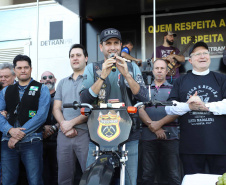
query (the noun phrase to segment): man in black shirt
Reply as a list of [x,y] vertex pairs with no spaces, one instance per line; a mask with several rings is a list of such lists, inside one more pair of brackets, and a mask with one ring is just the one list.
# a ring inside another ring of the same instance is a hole
[[226,48],[223,52],[223,62],[226,66]]
[[205,173],[205,165],[208,165],[210,174],[223,174],[226,170],[226,149],[225,145],[226,141],[226,116],[223,114],[226,114],[226,76],[222,74],[210,71],[209,70],[209,66],[211,62],[207,44],[203,42],[198,42],[190,49],[189,56],[189,62],[191,63],[193,68],[192,72],[180,77],[175,83],[168,100],[177,100],[177,106],[166,107],[166,111],[168,115],[157,123],[152,123],[152,131],[162,126],[164,119],[170,120],[172,114],[181,115],[180,119],[179,119],[181,131],[180,146],[180,152],[185,174]]

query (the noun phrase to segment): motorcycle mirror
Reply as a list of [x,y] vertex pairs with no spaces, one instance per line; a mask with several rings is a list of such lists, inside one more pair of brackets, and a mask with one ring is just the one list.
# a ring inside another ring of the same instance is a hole
[[137,113],[137,108],[132,106],[128,106],[127,108],[127,112],[130,113],[135,114],[133,113]]

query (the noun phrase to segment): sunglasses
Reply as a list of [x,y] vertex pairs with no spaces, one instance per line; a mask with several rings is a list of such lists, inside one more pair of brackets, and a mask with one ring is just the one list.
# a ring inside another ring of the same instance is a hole
[[54,77],[51,75],[47,76],[43,76],[42,79],[45,80],[48,78],[51,79]]

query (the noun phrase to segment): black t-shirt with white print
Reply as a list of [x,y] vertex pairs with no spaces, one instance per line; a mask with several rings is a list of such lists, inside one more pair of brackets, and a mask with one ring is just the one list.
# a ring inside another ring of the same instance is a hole
[[[179,118],[180,128],[181,128],[180,147],[180,153],[187,154],[211,154],[226,155],[226,115],[214,115],[210,112],[196,111],[190,111],[184,115]],[[205,103],[210,102],[215,102],[220,101],[226,98],[226,77],[225,75],[213,72],[210,72],[209,74],[201,76],[202,75],[196,75],[192,73],[189,73],[177,79],[171,92],[168,100],[176,100],[179,102],[185,102],[189,99],[190,95],[192,95],[197,91],[199,96]]]

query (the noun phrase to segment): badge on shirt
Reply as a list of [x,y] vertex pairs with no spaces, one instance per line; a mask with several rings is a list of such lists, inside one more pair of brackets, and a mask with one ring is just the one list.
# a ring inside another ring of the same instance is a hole
[[36,115],[36,111],[29,110],[29,117],[34,117]]
[[36,91],[30,90],[28,93],[28,95],[36,96],[35,95]]
[[29,90],[32,91],[38,91],[38,88],[40,87],[36,86],[31,86]]

